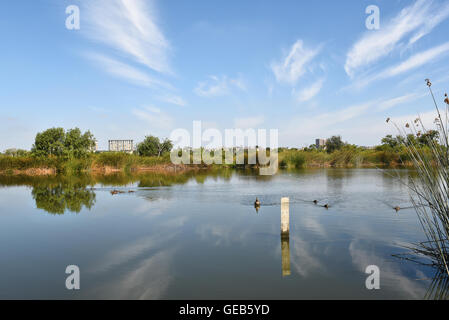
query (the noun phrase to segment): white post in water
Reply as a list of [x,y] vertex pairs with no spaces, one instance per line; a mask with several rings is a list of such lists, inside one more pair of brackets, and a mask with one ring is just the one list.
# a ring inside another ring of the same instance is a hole
[[290,260],[289,237],[289,198],[284,196],[281,200],[281,243],[282,265],[282,276],[287,276],[291,274],[290,267]]
[[281,234],[288,233],[289,231],[289,199],[288,197],[284,197],[282,198],[281,199]]

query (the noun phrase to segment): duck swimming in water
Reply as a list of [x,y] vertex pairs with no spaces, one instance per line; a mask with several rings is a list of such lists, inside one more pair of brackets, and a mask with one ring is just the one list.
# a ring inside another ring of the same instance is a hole
[[318,200],[313,200],[313,203],[316,204],[318,203]]
[[257,197],[254,203],[255,208],[256,207],[260,207],[260,201],[258,199]]
[[326,204],[322,206],[327,209],[330,207],[328,206],[330,205]]

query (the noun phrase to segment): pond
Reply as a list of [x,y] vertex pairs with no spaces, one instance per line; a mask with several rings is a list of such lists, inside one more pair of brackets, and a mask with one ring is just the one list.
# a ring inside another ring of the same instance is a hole
[[[411,173],[406,170],[348,169],[306,169],[294,171],[280,171],[276,176],[259,176],[257,172],[225,170],[164,176],[152,173],[43,178],[8,176],[0,177],[0,298],[51,299],[396,299],[423,299],[434,275],[434,270],[393,256],[407,251],[403,245],[426,240],[415,212],[411,207],[407,187],[398,180],[406,181]],[[80,290],[67,290],[65,286],[67,265],[77,265],[80,271]],[[380,290],[368,290],[365,285],[368,275],[365,271],[368,265],[378,266],[380,273]],[[281,236],[281,197],[289,197],[289,237]],[[261,202],[260,208],[253,207],[256,196]],[[394,206],[405,208],[396,212]]]

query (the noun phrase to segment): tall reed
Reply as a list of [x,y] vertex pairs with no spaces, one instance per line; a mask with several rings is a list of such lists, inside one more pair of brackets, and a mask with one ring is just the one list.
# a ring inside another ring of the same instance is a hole
[[[431,86],[430,80],[425,79],[436,110],[437,116],[434,122],[439,135],[437,139],[427,135],[428,131],[421,117],[416,118],[413,122],[405,124],[405,128],[401,127],[395,123],[394,124],[404,138],[403,143],[406,149],[408,157],[417,173],[414,177],[410,178],[408,185],[411,191],[411,200],[428,241],[419,243],[413,250],[417,254],[425,256],[431,260],[431,264],[449,277],[449,205],[448,201],[449,195],[449,157],[448,122],[449,100],[445,94],[445,109],[442,113],[435,99]],[[423,137],[428,148],[419,147],[414,139],[407,138],[407,134],[414,134],[419,137]]]

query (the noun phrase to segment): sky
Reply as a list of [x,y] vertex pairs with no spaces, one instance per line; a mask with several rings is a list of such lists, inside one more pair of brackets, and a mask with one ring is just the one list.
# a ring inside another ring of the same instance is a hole
[[[10,148],[30,149],[37,132],[53,127],[74,128],[91,131],[97,139],[100,149],[107,149],[108,139],[132,139],[139,143],[147,134],[168,138],[174,129],[183,128],[192,131],[193,121],[201,120],[203,129],[214,128],[222,131],[233,128],[278,129],[279,146],[302,147],[312,144],[316,138],[326,138],[332,135],[341,135],[344,141],[364,146],[376,145],[385,134],[397,134],[396,128],[384,120],[389,116],[399,124],[415,119],[418,114],[431,126],[435,114],[433,104],[424,80],[430,77],[435,95],[441,107],[445,90],[449,91],[449,1],[433,0],[363,0],[341,1],[197,0],[193,1],[157,0],[11,0],[0,2],[0,151]],[[72,5],[79,7],[80,29],[68,29],[66,8]],[[366,22],[372,13],[365,10],[370,4],[379,7],[379,29],[367,29]]]

